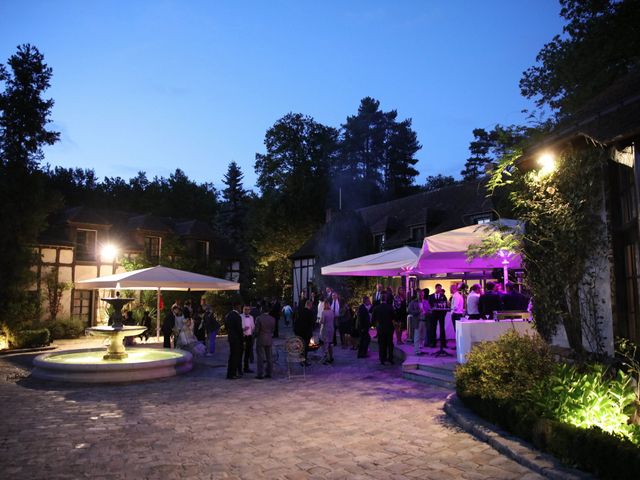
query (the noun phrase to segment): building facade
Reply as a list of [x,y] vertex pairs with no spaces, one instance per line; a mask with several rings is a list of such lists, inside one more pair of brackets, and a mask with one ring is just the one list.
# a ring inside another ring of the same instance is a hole
[[[425,236],[431,235],[470,225],[488,222],[497,218],[492,199],[488,197],[483,181],[462,183],[358,209],[353,212],[339,212],[327,215],[327,222],[297,251],[291,256],[293,272],[293,297],[296,302],[303,291],[307,295],[321,284],[320,269],[324,266],[351,258],[404,246],[421,247]],[[340,252],[337,244],[349,243],[356,244],[355,248],[344,249]],[[359,239],[352,238],[355,234]]]
[[[59,317],[69,316],[79,319],[87,326],[95,325],[100,317],[98,291],[78,289],[73,286],[77,281],[124,272],[123,261],[143,261],[147,264],[157,265],[175,258],[163,258],[163,251],[179,252],[171,254],[189,258],[195,270],[213,272],[232,281],[238,281],[240,273],[239,255],[227,241],[216,233],[204,222],[196,220],[184,220],[152,215],[140,215],[129,212],[102,210],[84,207],[77,207],[64,210],[51,218],[48,229],[41,235],[39,244],[33,248],[38,260],[32,267],[36,278],[31,290],[37,298],[47,298],[47,283],[53,274],[57,281],[70,287],[64,291],[60,300]],[[175,248],[164,248],[170,245]],[[47,312],[46,305],[43,314]]]

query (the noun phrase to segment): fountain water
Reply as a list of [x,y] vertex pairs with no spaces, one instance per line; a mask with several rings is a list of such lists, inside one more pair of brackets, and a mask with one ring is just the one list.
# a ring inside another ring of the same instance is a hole
[[146,348],[136,348],[126,352],[123,340],[127,337],[141,335],[147,328],[143,326],[123,325],[121,309],[133,299],[116,297],[101,299],[113,306],[114,312],[110,317],[108,326],[91,327],[87,329],[90,335],[108,337],[110,341],[105,355],[104,350],[88,349],[43,354],[35,358],[32,376],[43,379],[86,383],[125,382],[166,377],[190,371],[192,367],[192,354],[181,350],[165,350]]

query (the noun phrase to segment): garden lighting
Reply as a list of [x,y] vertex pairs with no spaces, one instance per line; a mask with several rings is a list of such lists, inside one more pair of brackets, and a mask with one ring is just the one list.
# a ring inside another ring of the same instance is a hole
[[539,175],[544,176],[548,175],[552,173],[556,170],[556,162],[555,155],[551,153],[547,152],[543,154],[538,158],[538,163],[540,166]]

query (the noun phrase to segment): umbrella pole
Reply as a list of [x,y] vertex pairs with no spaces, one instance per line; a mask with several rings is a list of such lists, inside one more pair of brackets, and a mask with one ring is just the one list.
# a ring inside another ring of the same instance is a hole
[[160,299],[161,301],[160,292],[160,288],[158,288],[157,291],[157,304],[156,317],[157,315],[156,327],[157,333],[156,331],[157,336],[156,341],[159,341],[160,327]]

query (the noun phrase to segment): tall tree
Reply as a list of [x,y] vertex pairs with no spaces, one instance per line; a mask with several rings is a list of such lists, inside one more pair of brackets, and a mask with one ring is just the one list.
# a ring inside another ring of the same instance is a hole
[[342,126],[340,142],[340,160],[335,169],[338,186],[346,195],[347,207],[354,208],[377,201],[401,197],[410,192],[418,172],[414,167],[417,162],[415,155],[421,147],[414,132],[411,128],[411,120],[397,121],[397,110],[383,112],[380,108],[380,102],[370,97],[366,97],[361,100],[357,115],[350,116]]
[[[325,207],[329,181],[329,169],[334,160],[336,152],[338,132],[333,128],[325,126],[317,122],[311,117],[296,113],[289,113],[280,119],[267,131],[265,138],[266,154],[256,154],[255,170],[258,175],[257,184],[265,200],[278,208],[271,211],[289,224],[300,221],[309,222],[318,222],[322,220]],[[300,211],[303,204],[305,211]]]
[[44,56],[33,46],[26,44],[18,47],[16,53],[10,57],[6,65],[0,65],[0,85],[4,86],[0,94],[0,205],[0,223],[4,226],[0,239],[0,297],[5,307],[0,314],[4,316],[0,321],[6,325],[13,316],[21,317],[28,313],[15,311],[23,308],[24,291],[31,281],[30,266],[33,259],[32,248],[45,225],[45,218],[57,202],[48,196],[39,166],[43,157],[42,146],[55,144],[60,135],[56,132],[48,129],[53,99],[43,99],[44,92],[49,88],[53,70],[44,62]]
[[233,243],[237,248],[243,252],[247,251],[247,242],[246,229],[248,206],[248,196],[246,191],[243,186],[243,179],[244,175],[235,161],[232,161],[229,165],[223,180],[225,187],[222,191],[222,195],[223,203],[220,210],[219,222],[226,235]]
[[474,140],[470,143],[469,150],[471,155],[466,161],[464,170],[460,171],[464,181],[474,180],[485,174],[486,169],[495,163],[504,155],[527,138],[535,129],[516,125],[505,126],[501,125],[497,125],[490,131],[480,128],[473,130]]
[[536,98],[536,106],[541,107],[548,106],[561,116],[574,112],[589,99],[620,77],[637,70],[640,65],[640,36],[637,31],[640,20],[640,3],[636,0],[559,0],[562,6],[560,15],[567,21],[562,35],[557,35],[541,49],[536,58],[537,64],[524,71],[520,84],[522,95],[528,98]]
[[427,177],[425,186],[424,190],[427,192],[436,190],[444,187],[456,185],[457,183],[453,176],[447,176],[440,174],[434,176],[431,175]]

